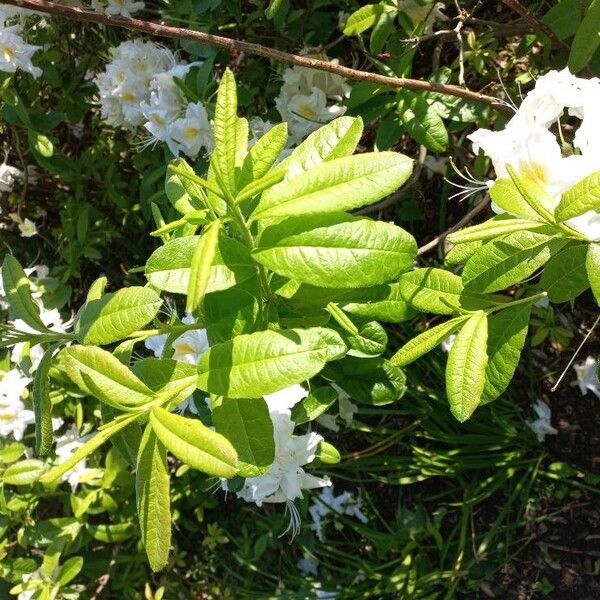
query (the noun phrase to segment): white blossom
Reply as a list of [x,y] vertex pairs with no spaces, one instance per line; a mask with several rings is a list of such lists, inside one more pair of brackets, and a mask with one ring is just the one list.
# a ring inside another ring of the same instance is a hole
[[21,30],[21,26],[17,24],[8,27],[0,24],[0,71],[11,73],[15,73],[18,69],[31,73],[36,78],[43,74],[40,68],[33,65],[31,60],[33,55],[41,47],[27,44],[20,35]]
[[447,353],[449,353],[453,345],[456,338],[456,334],[451,334],[451,335],[441,342],[440,346],[443,351]]
[[[191,364],[197,364],[201,357],[209,348],[207,333],[206,329],[190,329],[174,340],[172,344],[173,353],[172,359]],[[153,352],[156,358],[160,358],[163,356],[168,335],[151,336],[145,340],[145,347]],[[181,319],[184,325],[195,324],[196,320],[192,315],[187,315]]]
[[[58,459],[58,464],[61,464],[67,460],[81,447],[91,438],[93,434],[89,434],[79,438],[79,433],[77,428],[74,424],[65,434],[57,438],[55,452]],[[72,469],[68,471],[62,476],[61,481],[68,482],[74,492],[79,484],[94,478],[100,473],[100,469],[86,468],[86,461],[85,459],[78,462]]]
[[23,178],[23,172],[19,169],[15,167],[8,165],[5,160],[0,166],[0,192],[12,192],[16,179]]
[[214,138],[213,129],[209,119],[206,109],[202,103],[189,103],[186,109],[185,116],[177,119],[170,125],[170,136],[179,146],[179,150],[191,157],[196,156],[203,147],[210,153],[214,145]]
[[[518,110],[503,130],[494,132],[484,129],[478,130],[469,136],[475,151],[481,150],[490,157],[498,178],[509,177],[507,166],[511,166],[522,179],[534,183],[546,192],[540,199],[548,211],[554,212],[563,193],[587,176],[600,170],[600,139],[597,134],[598,126],[597,108],[600,101],[600,78],[585,79],[577,78],[566,69],[560,72],[553,71],[539,78],[534,89],[526,97]],[[571,116],[581,121],[573,139],[573,145],[577,152],[564,153],[561,144],[550,128],[558,122],[566,108]],[[600,240],[600,213],[592,210],[565,222],[568,226],[592,240]],[[504,211],[494,204],[493,208],[498,213]]]
[[422,33],[427,34],[432,33],[435,22],[440,20],[443,21],[449,19],[443,12],[444,2],[432,2],[432,0],[419,1],[415,0],[401,0],[398,4],[398,9],[406,14],[415,26],[423,22],[425,26]]
[[539,442],[543,442],[546,435],[554,435],[558,433],[556,429],[551,426],[551,410],[549,406],[540,400],[539,400],[532,406],[537,416],[537,419],[533,421],[526,421],[526,423],[536,435]]
[[314,557],[309,556],[305,556],[297,562],[297,566],[301,574],[305,576],[309,575],[318,576],[318,571],[319,561]]
[[35,223],[26,217],[25,219],[21,221],[18,225],[20,232],[21,237],[29,238],[34,236],[38,234],[37,227]]
[[145,9],[145,4],[143,1],[125,0],[108,0],[104,1],[96,0],[92,0],[91,6],[94,10],[104,12],[109,15],[114,16],[121,16],[129,18],[135,13]]
[[26,409],[21,397],[31,380],[17,369],[12,369],[4,374],[0,380],[0,436],[5,437],[12,434],[15,440],[21,440],[27,427],[36,421],[33,411]]
[[577,380],[573,383],[579,386],[582,395],[586,395],[589,390],[599,398],[600,398],[600,382],[598,378],[598,361],[589,355],[583,363],[578,363],[573,366],[577,375]]

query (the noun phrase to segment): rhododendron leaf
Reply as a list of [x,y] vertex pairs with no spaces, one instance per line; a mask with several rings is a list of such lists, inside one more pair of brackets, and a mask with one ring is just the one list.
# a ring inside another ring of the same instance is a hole
[[291,414],[292,420],[298,425],[314,420],[327,410],[338,398],[338,393],[332,386],[324,386],[312,389],[307,397],[293,407]]
[[11,310],[15,317],[22,320],[30,327],[37,331],[45,333],[49,331],[40,318],[39,309],[32,297],[31,293],[30,282],[19,262],[10,254],[6,254],[1,268],[2,281],[5,295]]
[[61,344],[55,344],[46,350],[36,370],[33,383],[32,399],[35,417],[35,451],[38,456],[45,456],[50,452],[53,440],[52,415],[52,404],[50,396],[50,388],[49,373],[54,353]]
[[575,298],[588,289],[590,285],[586,270],[586,257],[588,250],[588,244],[579,244],[565,248],[550,258],[546,264],[540,282],[541,286],[548,294],[549,300],[554,303],[566,302]]
[[224,73],[218,89],[215,111],[214,124],[215,148],[211,156],[211,162],[216,170],[217,179],[222,186],[225,194],[232,199],[235,195],[236,189],[236,163],[238,142],[237,93],[235,77],[228,67]]
[[462,265],[483,245],[483,241],[477,241],[460,243],[450,248],[447,252],[444,258],[445,264],[449,266]]
[[415,308],[423,312],[450,315],[464,310],[474,310],[490,306],[494,304],[492,300],[482,295],[465,292],[462,279],[451,272],[436,268],[422,268],[403,274],[398,281],[400,292],[405,301]]
[[545,221],[549,223],[554,222],[554,216],[551,209],[552,205],[552,201],[546,189],[533,177],[529,177],[520,175],[508,164],[506,168],[514,185],[519,193],[529,206]]
[[397,366],[404,366],[414,361],[435,348],[447,338],[458,330],[469,318],[468,316],[460,316],[428,329],[410,340],[396,352],[390,360],[391,364]]
[[[165,182],[165,192],[171,203],[178,212],[183,215],[195,210],[201,210],[207,207],[207,200],[206,195],[201,186],[190,178],[196,174],[193,169],[184,159],[178,158],[171,162],[167,170]],[[173,167],[177,168],[176,172]],[[184,172],[187,176],[183,175]]]
[[510,178],[496,180],[490,190],[490,196],[492,200],[498,207],[507,212],[525,218],[540,221],[540,216],[527,202],[517,188],[514,182]]
[[[72,346],[61,351],[60,356],[68,376],[83,392],[92,394],[99,393],[98,399],[120,410],[134,410],[142,407],[154,398],[154,392],[147,386],[116,358],[110,353],[95,346]],[[89,387],[90,380],[94,388],[93,392]]]
[[198,365],[198,387],[210,393],[236,398],[259,397],[282,389],[293,384],[301,382],[317,374],[324,366],[326,362],[338,359],[345,355],[347,348],[339,334],[330,329],[318,327],[304,329],[294,329],[279,331],[266,330],[238,336],[231,340],[212,346],[202,357]]
[[229,478],[237,474],[238,458],[236,451],[229,441],[222,435],[213,431],[197,419],[192,419],[171,413],[159,407],[155,407],[150,414],[150,423],[158,438],[175,457],[192,467],[214,476]]
[[8,466],[4,471],[1,478],[3,483],[17,486],[26,485],[30,485],[38,481],[43,474],[48,470],[48,465],[43,461],[35,459],[26,459]]
[[422,96],[409,90],[403,89],[398,92],[399,101],[398,106],[398,112],[405,129],[413,139],[433,152],[443,152],[449,145],[449,136],[443,120],[436,111]]
[[242,189],[240,191],[235,200],[236,204],[242,203],[259,195],[281,181],[284,177],[285,173],[278,170],[272,170],[264,176],[251,182]]
[[[146,264],[145,274],[150,284],[157,288],[170,293],[187,294],[193,255],[196,248],[199,236],[189,236],[171,240],[153,252]],[[251,258],[248,250],[242,243],[220,234],[216,251],[210,271],[210,275],[205,293],[223,290],[234,286],[256,275],[256,267]]]
[[600,244],[596,243],[593,243],[588,245],[588,250],[586,258],[586,270],[588,278],[592,291],[597,303],[600,305]]
[[186,307],[186,313],[193,314],[202,302],[207,289],[211,274],[211,270],[216,254],[221,222],[217,219],[209,225],[198,239],[192,257],[188,285]]
[[488,363],[486,368],[484,389],[482,395],[481,404],[491,402],[500,396],[508,387],[518,365],[522,349],[526,340],[531,310],[531,304],[523,304],[513,307],[509,306],[501,311],[488,316],[488,338],[487,347]]
[[381,152],[342,157],[319,164],[290,180],[269,189],[263,194],[259,203],[252,215],[253,220],[284,216],[333,212],[355,209],[378,201],[399,188],[408,178],[412,171],[413,161],[404,155],[391,152]]
[[385,350],[387,345],[388,337],[385,330],[380,324],[375,321],[371,321],[359,327],[356,335],[347,337],[347,341],[349,346],[348,356],[363,357],[373,357],[381,355]]
[[96,345],[104,345],[119,341],[148,324],[157,314],[162,302],[160,296],[153,290],[146,287],[132,286],[113,293],[105,294],[98,299],[87,301],[79,312],[74,331],[78,341],[83,344]]
[[391,323],[401,323],[413,317],[417,314],[404,299],[401,294],[399,282],[392,284],[354,290],[342,295],[338,301],[338,305],[346,312],[356,316]]
[[478,313],[469,318],[458,333],[449,353],[446,371],[446,388],[452,414],[461,422],[466,421],[472,414],[480,403],[485,384],[485,378],[488,361],[487,351],[488,325],[486,313]]
[[273,435],[273,426],[267,405],[263,398],[242,399],[226,398],[219,398],[213,402],[212,418],[217,432],[229,440],[237,452],[239,459],[239,474],[243,477],[255,477],[265,472],[272,463],[275,457],[275,447]]
[[357,35],[365,31],[374,26],[384,9],[383,4],[369,4],[360,8],[350,15],[347,20],[343,31],[344,35],[349,36]]
[[86,296],[86,302],[90,302],[95,300],[99,300],[103,295],[105,293],[105,289],[108,282],[107,277],[103,276],[95,280],[90,287]]
[[322,163],[353,154],[359,142],[363,132],[363,123],[361,117],[352,117],[342,116],[321,127],[316,131],[312,133],[293,151],[291,155],[282,161],[277,167],[285,172],[287,181],[292,179]]
[[600,0],[592,0],[583,18],[572,43],[568,61],[568,67],[572,73],[577,73],[583,69],[589,62],[600,44],[600,38],[598,34],[600,30]]
[[594,211],[600,214],[600,170],[586,177],[572,187],[563,194],[560,202],[556,209],[555,214],[557,221],[562,222],[590,211]]
[[559,251],[569,240],[565,238],[560,238],[546,233],[531,231],[517,231],[487,243],[477,250],[466,263],[463,273],[463,278],[466,290],[478,292],[492,292],[502,290],[524,280],[545,264],[553,254]]
[[256,260],[274,272],[301,282],[324,287],[365,287],[392,281],[408,268],[416,256],[416,244],[411,235],[393,224],[350,217],[346,215],[335,214],[292,218],[267,228],[261,236],[253,255]]
[[131,368],[133,373],[154,392],[160,393],[161,399],[169,400],[169,404],[175,406],[194,393],[197,374],[195,365],[172,359],[163,358],[159,359],[151,357],[135,361]]
[[[287,127],[287,123],[279,123],[266,132],[250,149],[244,160],[239,177],[238,186],[243,193],[244,188],[267,174],[276,161],[285,147],[288,139]],[[282,177],[286,172],[282,171]]]
[[476,241],[492,239],[515,231],[526,230],[535,230],[544,227],[548,225],[532,220],[516,218],[511,215],[505,214],[501,214],[495,216],[481,224],[462,229],[450,234],[446,239],[453,244],[459,244]]
[[142,540],[152,571],[159,571],[167,565],[171,539],[170,486],[166,449],[149,424],[145,429],[141,440],[137,459],[136,478],[136,502]]
[[[135,468],[136,464],[139,447],[142,434],[142,430],[139,424],[134,422],[129,425],[110,438],[111,443],[131,466]],[[116,409],[102,402],[99,406],[103,424],[108,424],[120,414]]]
[[205,298],[203,308],[206,319],[206,323],[209,341],[213,343],[224,341],[232,338],[237,335],[251,332],[256,324],[259,317],[260,308],[258,300],[255,296],[241,289],[237,288],[208,294]]
[[336,447],[322,439],[318,444],[314,458],[324,464],[338,464],[341,460],[341,456]]

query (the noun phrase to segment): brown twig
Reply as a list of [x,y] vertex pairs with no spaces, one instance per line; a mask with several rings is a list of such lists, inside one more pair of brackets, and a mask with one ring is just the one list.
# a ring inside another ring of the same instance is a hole
[[399,89],[403,88],[431,92],[436,92],[486,104],[500,112],[506,113],[510,111],[499,99],[459,86],[406,78],[392,77],[347,67],[331,62],[285,52],[257,44],[189,29],[165,25],[144,20],[114,16],[70,6],[62,5],[46,0],[2,0],[1,4],[6,4],[69,18],[74,20],[116,26],[157,36],[179,39],[184,39],[234,51],[257,55],[273,60],[337,74],[349,79],[365,81],[387,87]]
[[569,52],[570,48],[564,41],[559,38],[557,34],[531,11],[520,3],[518,0],[502,0],[505,5],[517,13],[534,28],[544,33],[552,42],[556,47]]
[[449,235],[467,224],[476,216],[481,212],[486,209],[490,202],[490,198],[488,194],[487,196],[454,225],[417,250],[417,254],[422,255],[434,248]]

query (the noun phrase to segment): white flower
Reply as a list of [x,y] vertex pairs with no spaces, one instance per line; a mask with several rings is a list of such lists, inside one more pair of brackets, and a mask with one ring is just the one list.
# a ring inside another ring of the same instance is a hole
[[314,498],[313,502],[309,508],[309,512],[313,521],[311,527],[316,533],[317,537],[320,541],[324,541],[324,519],[331,513],[351,516],[363,523],[367,523],[368,519],[361,509],[361,503],[360,499],[356,499],[350,492],[345,491],[336,496],[334,493],[333,486],[322,490],[318,496]]
[[38,233],[36,224],[26,217],[22,222],[18,224],[18,229],[19,227],[21,237],[29,238],[34,236]]
[[338,432],[340,428],[336,421],[338,417],[342,419],[347,427],[351,426],[354,420],[354,415],[358,410],[357,405],[350,401],[349,396],[336,384],[332,382],[332,386],[338,393],[338,414],[324,414],[319,416],[316,420],[319,424],[335,432]]
[[9,165],[4,161],[0,166],[0,192],[12,192],[14,185],[16,179],[22,178],[23,172],[17,168]]
[[250,119],[249,124],[250,133],[252,137],[251,138],[248,145],[250,147],[254,146],[258,140],[275,126],[275,124],[269,121],[263,119],[259,117],[254,117]]
[[310,575],[318,576],[318,571],[319,561],[314,557],[306,556],[297,561],[297,566],[301,574],[305,576]]
[[145,8],[145,3],[141,1],[125,0],[107,0],[106,5],[98,0],[92,0],[91,4],[93,9],[98,11],[102,11],[109,15],[126,17],[128,18],[132,17],[132,14],[140,11]]
[[[584,178],[600,169],[600,139],[597,134],[599,123],[597,113],[600,100],[600,79],[579,79],[566,69],[560,72],[552,71],[537,80],[534,90],[529,93],[504,129],[496,132],[480,129],[469,136],[475,151],[481,150],[491,158],[497,177],[508,178],[507,165],[511,166],[522,179],[533,182],[546,191],[545,197],[541,199],[548,211],[554,212],[564,192]],[[573,144],[580,152],[564,155],[556,136],[550,130],[558,121],[566,108],[571,116],[582,120],[573,140]],[[589,211],[566,222],[568,226],[592,240],[600,240],[600,213]],[[503,212],[500,208],[493,205],[495,212]]]
[[27,426],[35,422],[35,417],[33,411],[26,409],[21,399],[22,394],[31,381],[31,379],[25,376],[18,369],[12,369],[3,375],[0,381],[0,436],[5,437],[12,434],[14,439],[18,441],[22,439]]
[[[73,425],[64,435],[57,438],[55,452],[58,459],[58,465],[64,462],[68,459],[94,435],[90,434],[80,438],[77,426]],[[81,482],[86,482],[100,474],[100,469],[87,468],[85,459],[76,464],[72,469],[68,471],[62,476],[61,481],[65,481],[69,483],[73,492]]]
[[28,9],[5,5],[0,5],[0,24],[4,24],[7,20],[16,16],[22,17],[26,17],[35,14],[41,14],[35,11]]
[[24,586],[26,589],[18,594],[17,600],[31,600],[36,592],[38,588],[38,584],[43,584],[44,578],[41,572],[41,568],[33,572],[24,574],[23,573],[22,580],[22,584],[29,584]]
[[448,159],[445,157],[437,157],[429,155],[425,159],[423,163],[427,170],[428,170],[427,174],[429,179],[434,174],[445,176],[447,171],[447,165]]
[[214,143],[213,129],[208,117],[208,114],[204,106],[200,103],[191,103],[187,105],[185,116],[174,121],[170,127],[170,135],[179,145],[180,150],[191,157],[195,157],[203,147],[209,152],[212,150]]
[[302,386],[294,385],[269,395],[265,396],[274,428],[275,458],[273,463],[265,473],[257,477],[247,478],[242,489],[236,493],[238,497],[248,502],[253,502],[260,506],[265,502],[272,503],[290,502],[302,497],[302,490],[327,486],[331,484],[328,478],[320,478],[306,473],[302,467],[314,460],[317,447],[323,439],[320,435],[313,433],[297,436],[293,435],[294,423],[291,419],[291,408],[308,394]]
[[439,20],[447,20],[447,16],[442,11],[444,4],[443,2],[436,2],[435,4],[430,0],[421,1],[413,0],[400,0],[398,7],[400,11],[405,13],[410,19],[414,25],[424,22],[425,26],[423,33],[428,34],[432,32],[434,23]]
[[577,376],[577,381],[573,383],[578,385],[581,391],[582,395],[586,395],[589,390],[599,398],[600,398],[600,382],[597,375],[598,365],[598,361],[589,355],[584,362],[575,364],[573,367],[575,369]]
[[447,353],[449,353],[453,345],[456,338],[456,334],[451,334],[451,335],[441,342],[440,346],[443,351]]
[[554,435],[558,433],[556,429],[551,426],[551,411],[550,406],[539,400],[532,406],[538,418],[534,421],[526,421],[526,423],[536,435],[539,442],[543,442],[546,435]]
[[349,15],[350,17],[350,12],[340,11],[338,13],[338,19],[337,26],[339,30],[343,31],[346,25]]
[[15,73],[17,68],[30,73],[37,78],[42,74],[42,70],[32,64],[31,59],[33,55],[41,47],[27,44],[20,35],[21,25],[15,25],[8,27],[0,25],[0,71],[11,73]]
[[[209,348],[207,333],[206,329],[192,329],[183,333],[182,335],[175,339],[171,346],[173,351],[172,359],[193,364],[197,364],[201,357]],[[153,352],[156,358],[161,358],[164,353],[164,347],[168,337],[167,335],[150,336],[145,341],[145,347]],[[194,324],[196,320],[192,315],[187,315],[182,319],[182,323],[186,325]]]

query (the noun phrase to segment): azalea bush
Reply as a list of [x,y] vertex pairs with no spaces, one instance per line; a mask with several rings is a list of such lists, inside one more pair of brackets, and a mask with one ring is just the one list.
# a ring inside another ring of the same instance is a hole
[[[595,476],[548,458],[538,443],[559,433],[548,404],[531,392],[524,420],[515,391],[524,380],[534,389],[535,348],[557,353],[561,370],[546,377],[556,390],[570,371],[582,394],[600,395],[596,360],[579,354],[594,333],[600,296],[600,155],[598,147],[597,8],[594,2],[566,25],[574,3],[564,0],[527,19],[518,45],[497,46],[505,34],[477,14],[481,7],[429,2],[320,2],[308,8],[289,0],[250,4],[109,2],[83,7],[102,26],[86,25],[99,47],[81,43],[70,21],[0,5],[0,63],[6,154],[0,173],[6,243],[0,278],[0,449],[3,589],[21,599],[98,597],[109,590],[130,597],[235,597],[236,579],[247,596],[350,597],[449,597],[472,593],[506,566],[535,497],[597,492]],[[178,47],[126,31],[136,16],[263,43],[261,27],[271,32],[272,47],[296,54],[277,72],[262,58],[229,55],[188,35]],[[433,69],[422,48],[440,39],[455,50],[446,62],[434,53]],[[356,52],[363,58],[352,73],[341,68]],[[487,522],[474,527],[488,503],[495,505]],[[430,483],[408,501],[402,489]],[[567,326],[583,314],[583,333]],[[445,492],[434,491],[436,478],[449,484]],[[496,95],[472,92],[483,83]],[[576,335],[581,345],[562,355]],[[503,55],[504,75],[492,68]],[[261,575],[250,584],[245,572]]]

